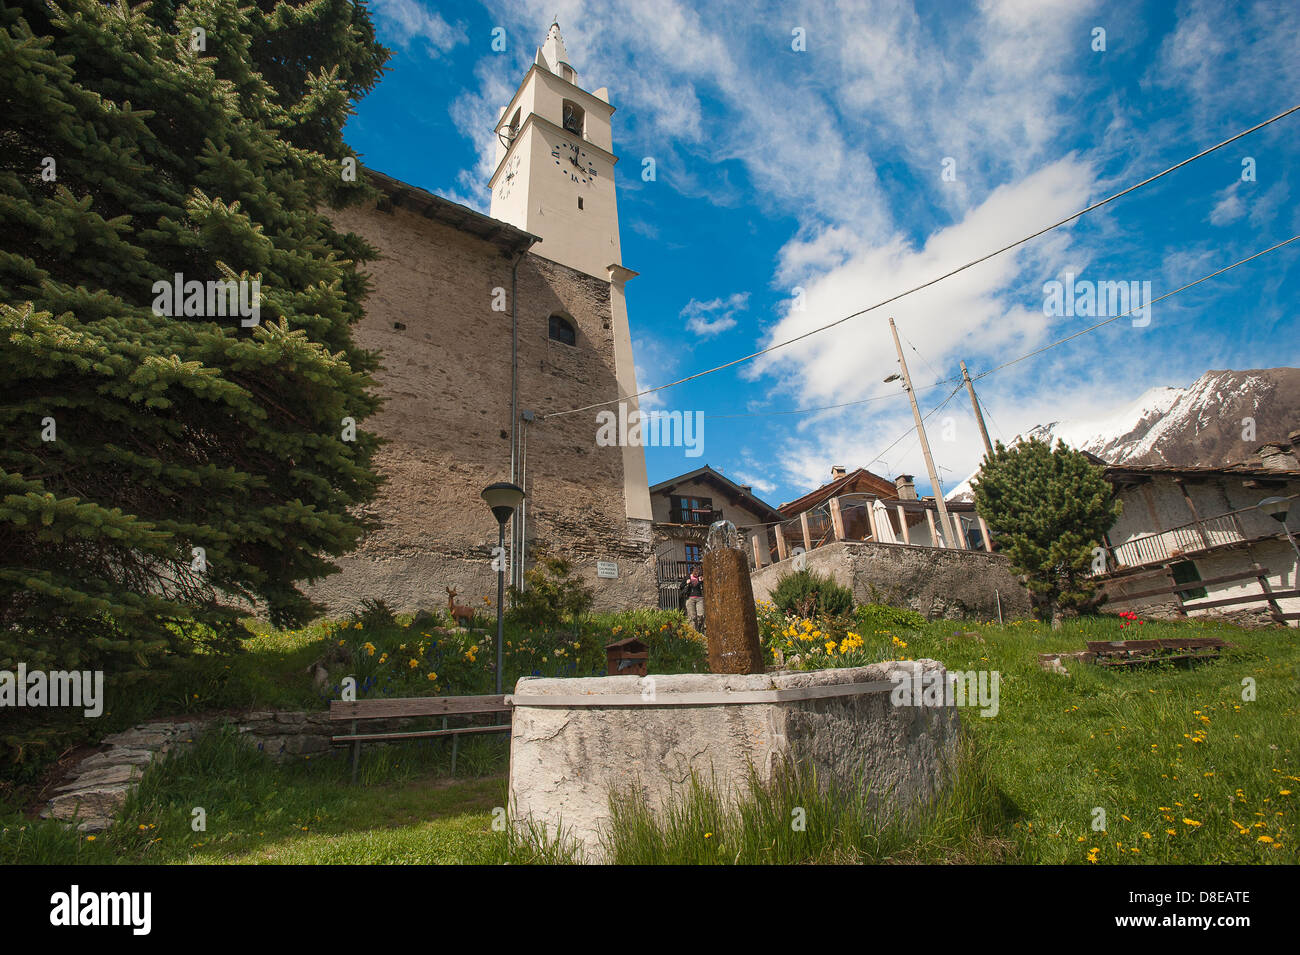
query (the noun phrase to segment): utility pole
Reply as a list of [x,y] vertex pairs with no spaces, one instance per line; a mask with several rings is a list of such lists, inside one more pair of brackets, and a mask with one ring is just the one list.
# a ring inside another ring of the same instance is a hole
[[974,412],[988,457],[991,461],[993,455],[993,449],[986,428],[982,414],[965,361],[961,360],[960,364],[964,382],[969,394]]
[[958,538],[953,536],[952,525],[947,509],[937,471],[933,461],[928,441],[899,338],[893,318],[890,316],[889,322],[902,374],[905,390],[908,394],[928,472],[940,517],[940,526],[946,547],[959,549]]

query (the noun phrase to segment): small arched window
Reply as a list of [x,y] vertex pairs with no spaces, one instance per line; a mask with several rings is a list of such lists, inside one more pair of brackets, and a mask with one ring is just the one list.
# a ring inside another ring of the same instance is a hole
[[562,109],[563,125],[564,129],[578,136],[584,136],[585,118],[585,113],[581,106],[570,100],[564,100]]
[[572,323],[566,318],[559,314],[552,314],[549,319],[549,326],[548,335],[551,340],[570,346],[576,346],[576,331]]

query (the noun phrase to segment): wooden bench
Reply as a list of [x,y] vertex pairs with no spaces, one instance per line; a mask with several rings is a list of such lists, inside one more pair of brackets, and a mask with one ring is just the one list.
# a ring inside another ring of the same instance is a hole
[[1161,639],[1114,641],[1086,641],[1088,650],[1096,655],[1095,662],[1103,666],[1124,666],[1184,660],[1213,659],[1218,657],[1221,648],[1234,646],[1216,637]]
[[[358,701],[330,701],[330,722],[350,721],[350,732],[331,736],[331,742],[337,745],[352,744],[352,781],[356,783],[361,743],[391,741],[451,736],[453,744],[451,770],[455,773],[459,734],[509,732],[512,728],[509,722],[492,725],[447,726],[447,717],[512,712],[503,695],[378,699]],[[357,724],[361,721],[421,717],[442,716],[442,729],[371,733],[359,733]]]

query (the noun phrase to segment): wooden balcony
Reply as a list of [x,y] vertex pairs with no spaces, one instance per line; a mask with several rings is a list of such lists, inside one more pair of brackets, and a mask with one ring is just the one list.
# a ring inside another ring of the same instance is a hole
[[1233,543],[1243,542],[1247,539],[1234,512],[1181,525],[1159,533],[1139,537],[1114,547],[1111,553],[1116,568],[1139,567],[1162,563]]

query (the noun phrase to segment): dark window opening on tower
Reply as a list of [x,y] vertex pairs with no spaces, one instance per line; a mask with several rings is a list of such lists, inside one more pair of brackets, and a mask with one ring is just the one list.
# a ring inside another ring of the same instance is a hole
[[548,335],[550,339],[570,346],[576,346],[576,331],[571,322],[561,315],[550,315]]
[[585,111],[580,106],[570,100],[563,100],[563,118],[562,125],[565,130],[579,136],[584,136]]
[[584,207],[583,202],[583,197],[578,197],[577,202],[578,207],[581,211]]

